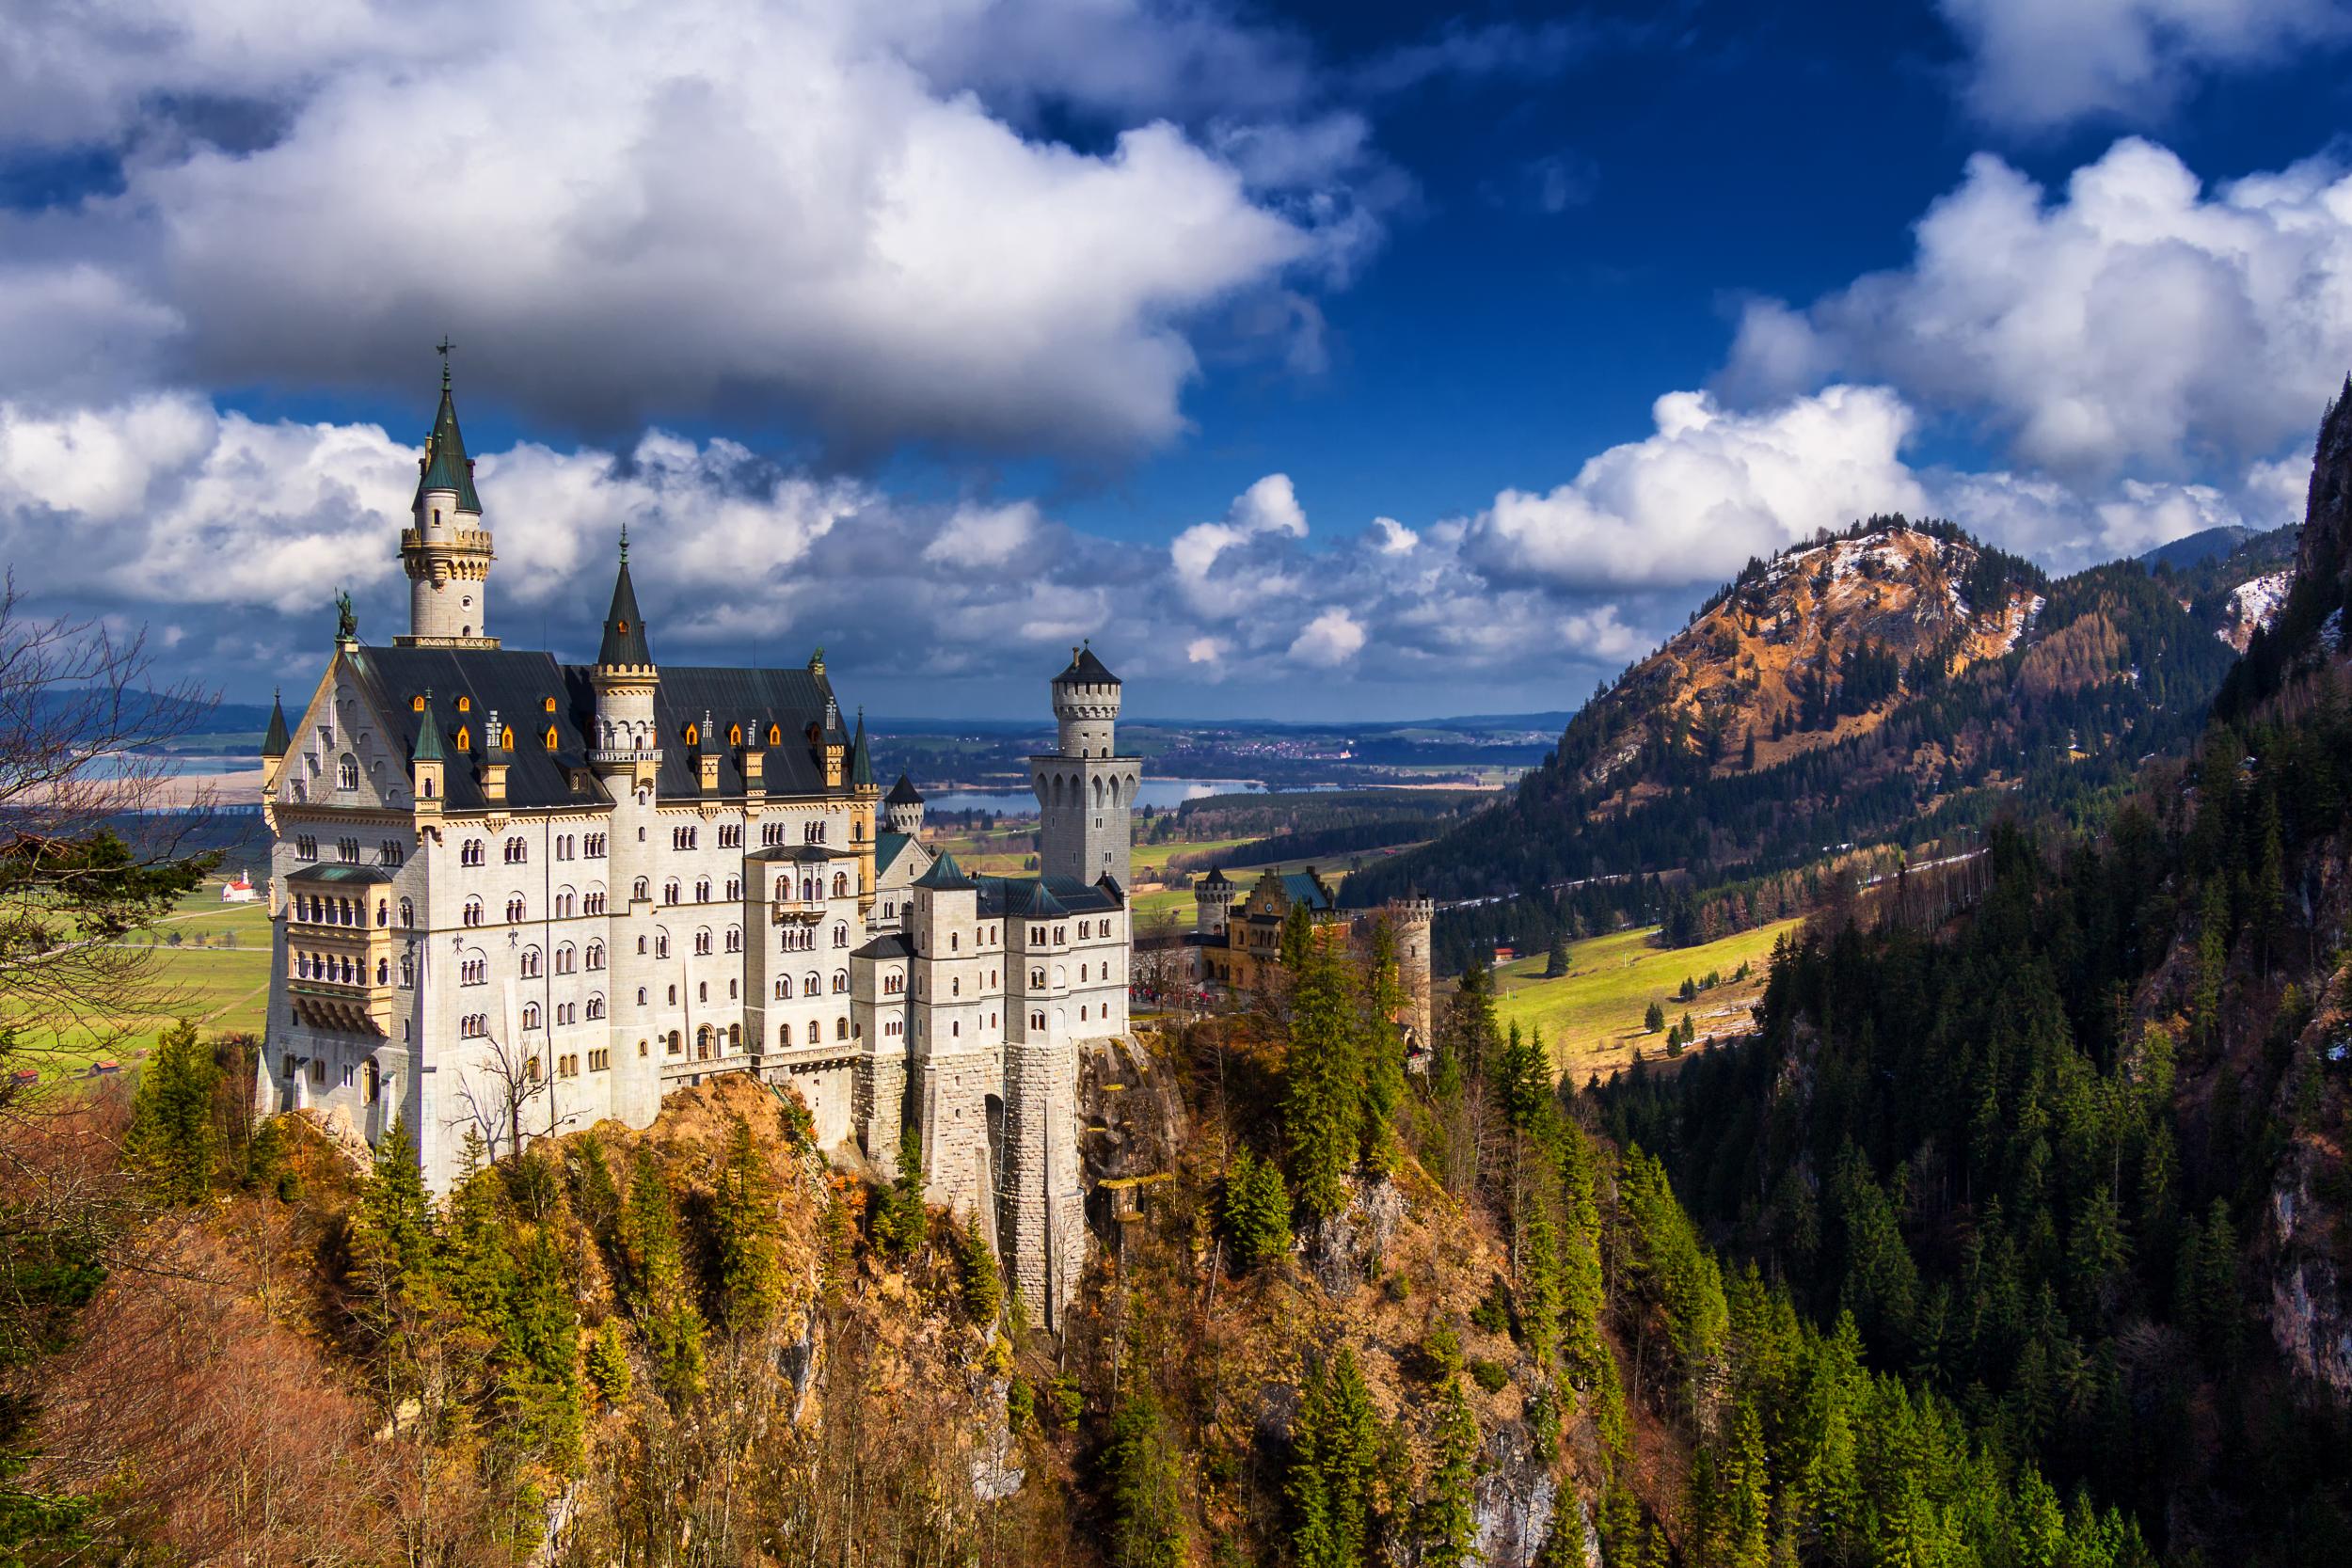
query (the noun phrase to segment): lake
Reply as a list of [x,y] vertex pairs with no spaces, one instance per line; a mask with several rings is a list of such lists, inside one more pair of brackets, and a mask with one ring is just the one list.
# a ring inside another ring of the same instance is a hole
[[[1135,804],[1163,810],[1214,795],[1261,791],[1264,785],[1249,780],[1145,779],[1138,785]],[[985,811],[1004,815],[1033,815],[1037,809],[1036,798],[1027,788],[1015,791],[956,790],[926,797],[926,809],[936,812]]]

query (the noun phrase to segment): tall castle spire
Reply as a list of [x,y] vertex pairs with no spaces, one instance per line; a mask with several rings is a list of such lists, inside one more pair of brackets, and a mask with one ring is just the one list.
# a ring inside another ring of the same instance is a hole
[[454,406],[448,359],[449,341],[436,345],[443,359],[441,399],[419,463],[420,482],[412,502],[413,524],[402,531],[401,557],[411,584],[411,626],[407,635],[395,639],[402,645],[495,648],[499,642],[487,633],[487,578],[494,555],[491,533],[481,525],[482,510]]

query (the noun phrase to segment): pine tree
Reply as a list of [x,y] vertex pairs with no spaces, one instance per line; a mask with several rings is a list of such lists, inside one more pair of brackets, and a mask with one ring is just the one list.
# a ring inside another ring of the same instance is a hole
[[1475,1539],[1474,1486],[1477,1481],[1480,1433],[1456,1370],[1446,1372],[1439,1409],[1432,1436],[1428,1480],[1412,1515],[1412,1532],[1419,1563],[1431,1568],[1457,1568],[1466,1561]]
[[376,1146],[372,1172],[361,1188],[354,1217],[352,1245],[356,1276],[380,1304],[424,1272],[435,1243],[433,1210],[405,1118],[396,1117]]
[[627,1402],[630,1392],[631,1379],[620,1322],[616,1319],[608,1321],[589,1340],[586,1352],[587,1372],[600,1398],[609,1405],[617,1406]]
[[755,1332],[771,1321],[783,1297],[784,1273],[780,1257],[780,1227],[771,1173],[743,1117],[734,1117],[727,1148],[718,1172],[710,1213],[716,1246],[720,1308],[724,1326],[732,1333]]
[[704,1363],[703,1324],[690,1290],[675,1210],[657,1160],[649,1148],[639,1148],[619,1227],[620,1249],[628,1289],[662,1391],[675,1404],[689,1401],[701,1387]]
[[541,1225],[525,1244],[512,1280],[499,1352],[502,1402],[512,1420],[560,1473],[569,1473],[578,1464],[585,1412],[580,1374],[578,1307],[563,1269],[561,1250],[549,1227]]
[[1292,1189],[1296,1203],[1313,1220],[1337,1214],[1347,1203],[1346,1179],[1359,1153],[1363,1097],[1360,1018],[1352,994],[1347,964],[1324,942],[1310,941],[1293,974],[1291,1033],[1285,1062],[1282,1117]]
[[1224,1182],[1223,1215],[1236,1267],[1246,1271],[1286,1254],[1292,1244],[1291,1202],[1279,1167],[1269,1161],[1260,1161],[1246,1148],[1238,1152]]
[[1395,1153],[1394,1117],[1404,1091],[1403,1039],[1396,1023],[1408,1005],[1395,933],[1386,917],[1375,921],[1366,967],[1363,1080],[1359,1151],[1366,1168],[1378,1176],[1391,1169]]
[[923,1199],[922,1154],[919,1129],[911,1117],[903,1124],[900,1136],[897,1176],[876,1211],[873,1226],[876,1243],[886,1253],[904,1258],[922,1244],[928,1227]]
[[1294,1452],[1287,1489],[1293,1511],[1292,1543],[1298,1568],[1357,1568],[1371,1561],[1380,1527],[1375,1487],[1383,1464],[1380,1425],[1352,1351],[1345,1348],[1310,1378],[1293,1433]]
[[1567,940],[1565,930],[1555,930],[1547,952],[1547,959],[1543,978],[1564,978],[1569,972]]
[[1112,1420],[1104,1459],[1112,1517],[1110,1560],[1115,1568],[1183,1568],[1190,1558],[1175,1454],[1156,1401],[1147,1389],[1135,1389],[1123,1397]]
[[963,1224],[952,1232],[959,1276],[959,1298],[968,1319],[978,1326],[993,1325],[1002,1311],[1004,1293],[996,1257],[983,1234],[977,1216],[968,1216]]
[[217,1148],[212,1103],[220,1074],[211,1049],[199,1042],[194,1023],[184,1018],[164,1032],[140,1076],[123,1151],[129,1163],[143,1172],[158,1196],[169,1202],[193,1205],[210,1194]]

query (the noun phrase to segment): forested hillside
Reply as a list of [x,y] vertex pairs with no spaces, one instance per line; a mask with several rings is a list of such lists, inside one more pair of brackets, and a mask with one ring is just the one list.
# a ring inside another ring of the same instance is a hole
[[1505,801],[1428,847],[1367,868],[1350,882],[1348,898],[1368,904],[1414,887],[1446,900],[1521,895],[1542,915],[1565,885],[1602,877],[1682,871],[1693,889],[1795,870],[1848,845],[1929,846],[2013,812],[2081,822],[2105,809],[2145,756],[2180,751],[2193,740],[2234,653],[2186,606],[2182,586],[2129,562],[2104,565],[2055,581],[1943,526],[1877,518],[1835,540],[1752,567],[1685,629],[1578,715],[1553,755]]

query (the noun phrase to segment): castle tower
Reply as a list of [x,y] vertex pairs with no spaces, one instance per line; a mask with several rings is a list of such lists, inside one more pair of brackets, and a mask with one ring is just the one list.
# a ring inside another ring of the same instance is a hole
[[924,817],[925,800],[912,784],[908,776],[903,772],[883,800],[887,831],[919,839]]
[[1433,1047],[1433,1015],[1432,930],[1434,920],[1434,902],[1426,897],[1408,897],[1392,900],[1388,908],[1394,934],[1399,974],[1408,998],[1414,1046],[1425,1053]]
[[659,1111],[660,1052],[639,1044],[650,1040],[653,1024],[627,1001],[656,985],[655,959],[641,954],[623,930],[644,930],[654,920],[654,825],[658,770],[662,757],[654,707],[660,680],[634,593],[624,529],[615,584],[592,679],[596,691],[596,719],[587,760],[612,800],[608,847],[609,906],[616,920],[609,948],[612,969],[612,1057],[615,1077],[614,1112],[631,1126],[646,1126]]
[[467,455],[454,409],[445,343],[440,404],[420,464],[420,482],[412,502],[413,525],[402,531],[401,558],[411,585],[411,623],[408,634],[394,639],[397,645],[490,648],[500,645],[487,632],[487,578],[494,557],[491,533],[482,526],[482,508],[474,486],[472,460]]
[[1139,758],[1116,756],[1115,731],[1122,684],[1087,646],[1073,649],[1072,662],[1052,683],[1052,700],[1060,731],[1057,752],[1029,758],[1033,790],[1041,806],[1041,873],[1092,883],[1108,874],[1123,893],[1131,884],[1129,820],[1139,778]]
[[860,862],[859,904],[861,915],[870,915],[877,894],[877,839],[876,817],[881,793],[874,778],[864,716],[861,706],[851,745],[848,782],[852,797],[851,832]]
[[1236,888],[1219,867],[1213,867],[1208,874],[1194,884],[1196,906],[1196,930],[1200,935],[1214,938],[1223,936],[1229,926],[1231,910],[1236,898]]

